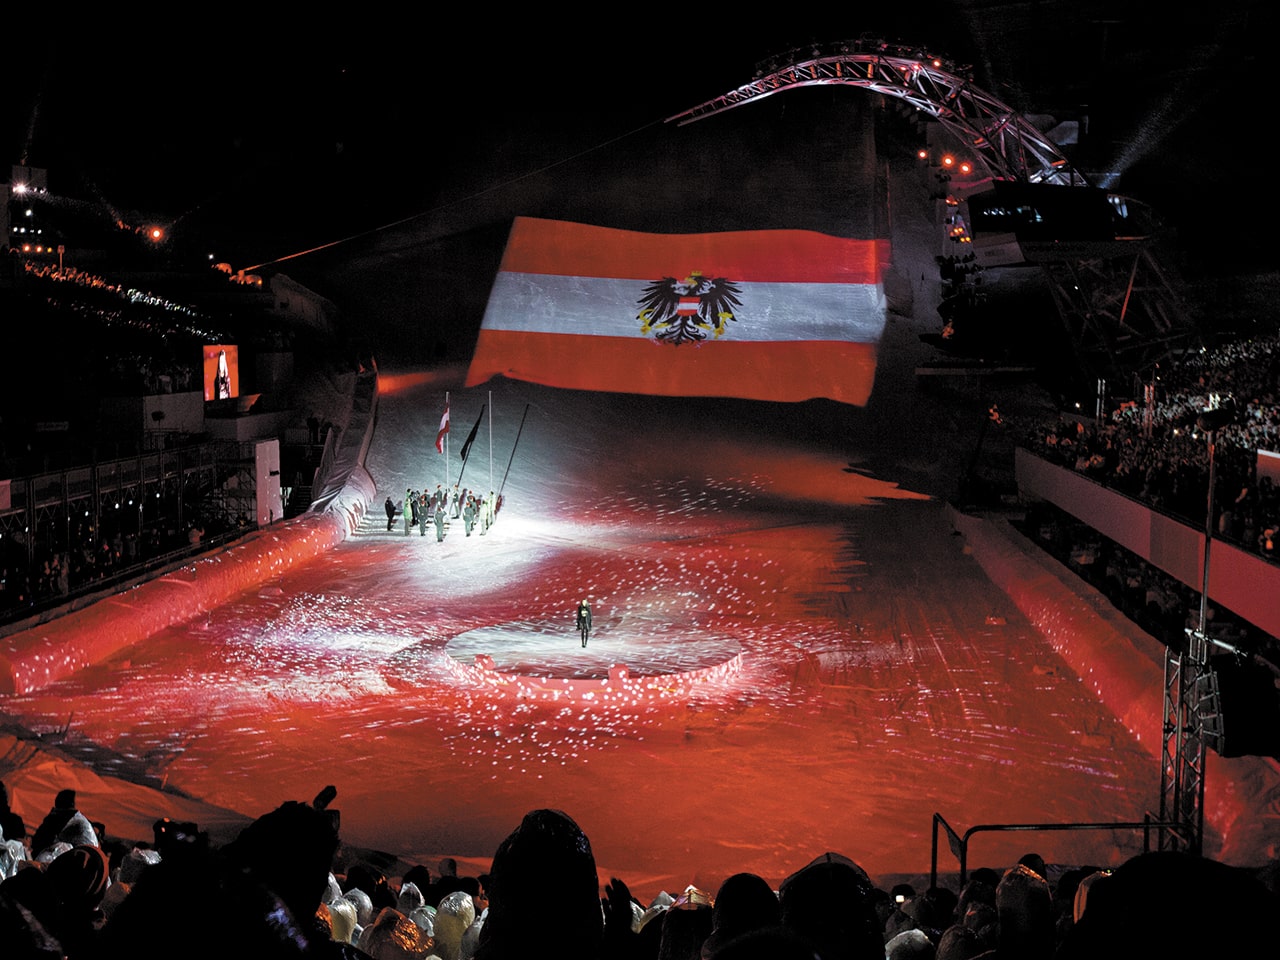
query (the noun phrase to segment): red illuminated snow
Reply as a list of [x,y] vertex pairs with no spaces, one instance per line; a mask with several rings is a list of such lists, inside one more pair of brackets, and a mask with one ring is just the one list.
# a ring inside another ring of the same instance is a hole
[[[1137,820],[1158,802],[1159,767],[992,583],[949,526],[943,503],[851,462],[868,413],[826,404],[796,405],[780,421],[773,406],[571,393],[507,382],[494,387],[493,484],[500,486],[525,404],[531,405],[493,529],[467,538],[455,522],[445,540],[387,531],[380,500],[445,479],[433,442],[444,390],[428,383],[383,396],[369,468],[380,487],[373,511],[353,537],[318,558],[197,619],[37,693],[11,698],[8,709],[36,728],[62,725],[73,712],[75,734],[146,764],[173,789],[251,816],[336,784],[345,840],[430,863],[449,854],[481,867],[526,811],[543,805],[565,809],[587,830],[604,878],[620,875],[642,896],[695,883],[710,890],[731,873],[748,869],[776,881],[826,849],[848,854],[874,874],[928,870],[933,812],[962,828],[979,822]],[[459,666],[479,645],[506,656],[512,674],[601,675],[633,650],[638,673],[702,669],[709,644],[741,658],[736,666],[675,690],[615,686],[608,696],[553,696],[487,683]],[[1136,837],[1018,835],[979,842],[973,862],[1007,864],[1029,848],[1067,862],[1114,862],[1136,851]],[[458,440],[490,393],[478,388],[450,396]],[[583,593],[594,601],[595,633],[585,657],[573,628],[573,609]],[[473,450],[462,485],[489,487],[487,427]]]

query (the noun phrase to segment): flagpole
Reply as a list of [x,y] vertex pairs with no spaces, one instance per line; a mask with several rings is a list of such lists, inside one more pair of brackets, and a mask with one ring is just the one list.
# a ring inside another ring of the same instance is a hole
[[520,438],[530,405],[526,405],[513,447],[506,471],[504,474],[501,486],[498,492],[500,497],[502,489],[504,489],[506,480],[509,473]]
[[493,492],[493,448],[492,425],[492,392],[490,389],[489,394],[489,450],[490,454],[489,459],[489,480],[490,492]]

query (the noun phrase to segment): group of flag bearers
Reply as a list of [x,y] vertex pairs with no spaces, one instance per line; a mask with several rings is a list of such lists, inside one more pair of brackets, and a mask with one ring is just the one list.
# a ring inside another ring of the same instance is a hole
[[[501,492],[490,489],[487,495],[462,487],[461,482],[471,449],[487,410],[493,409],[490,403],[482,406],[479,416],[464,442],[460,453],[462,462],[457,480],[447,492],[443,483],[437,483],[435,491],[406,489],[404,500],[398,505],[388,496],[385,502],[388,533],[392,530],[396,513],[402,513],[404,523],[404,534],[408,536],[414,527],[425,537],[429,526],[434,525],[437,541],[443,541],[450,520],[462,519],[467,537],[478,525],[482,536],[492,525],[502,502]],[[446,483],[448,479],[448,440],[450,432],[449,396],[446,392],[444,409],[437,433],[435,445],[437,452],[445,457]],[[490,483],[492,487],[492,417],[490,413]],[[523,416],[516,439],[517,446],[524,426]],[[512,461],[516,453],[513,445]]]
[[422,536],[426,536],[428,528],[434,524],[437,542],[443,540],[450,520],[462,519],[468,537],[478,524],[482,536],[493,523],[501,500],[492,490],[485,496],[455,485],[451,494],[446,493],[441,485],[437,484],[436,492],[418,491],[408,488],[402,503],[398,506],[388,497],[385,505],[388,519],[388,532],[392,529],[393,520],[397,512],[403,512],[404,533],[407,537],[416,526]]
[[[424,537],[429,526],[435,525],[437,543],[443,540],[450,519],[462,519],[467,537],[479,524],[481,536],[487,532],[502,504],[502,495],[492,490],[485,496],[461,487],[461,480],[468,456],[487,408],[482,407],[481,413],[463,445],[461,452],[462,464],[458,480],[448,493],[440,482],[433,493],[406,488],[405,498],[399,506],[388,496],[385,502],[388,532],[392,531],[395,515],[402,512],[406,537],[416,525]],[[592,613],[588,602],[584,597],[575,610],[575,626],[580,634],[582,648],[586,648],[592,624]],[[436,451],[446,456],[450,426],[448,394],[436,439]],[[524,424],[523,415],[516,439],[517,447]],[[516,452],[513,445],[512,462]]]

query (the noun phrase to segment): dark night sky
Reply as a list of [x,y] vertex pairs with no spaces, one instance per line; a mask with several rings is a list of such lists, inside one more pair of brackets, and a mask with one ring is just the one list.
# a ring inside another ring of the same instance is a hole
[[[900,14],[877,9],[783,21],[699,14],[692,7],[652,5],[616,24],[598,16],[477,23],[469,34],[428,20],[363,24],[344,17],[223,22],[179,29],[108,19],[34,31],[11,40],[0,118],[5,160],[49,168],[53,189],[131,218],[171,221],[176,234],[241,265],[416,214],[660,119],[748,80],[756,60],[800,43],[868,34],[923,42],[975,67],[978,84],[1027,112],[1089,113],[1098,170],[1128,156],[1132,162],[1121,189],[1166,205],[1237,183],[1236,158],[1261,146],[1263,58],[1272,16],[1261,1],[1233,0],[1185,13],[1152,3],[978,0],[930,0]],[[1226,204],[1202,204],[1175,214],[1188,230],[1247,227],[1255,219]]]
[[[676,111],[748,79],[755,60],[774,49],[776,33],[751,24],[717,25],[655,15],[622,30],[590,21],[509,23],[471,34],[384,24],[371,28],[342,22],[213,27],[176,38],[163,31],[133,32],[117,25],[100,32],[40,33],[19,51],[18,81],[7,86],[3,129],[6,159],[49,168],[55,191],[104,200],[116,207],[220,229],[227,223],[274,231],[309,205],[326,211],[318,220],[398,218],[429,207],[441,178],[469,173],[481,163],[523,154],[534,167]],[[842,36],[841,28],[797,29],[795,38]]]

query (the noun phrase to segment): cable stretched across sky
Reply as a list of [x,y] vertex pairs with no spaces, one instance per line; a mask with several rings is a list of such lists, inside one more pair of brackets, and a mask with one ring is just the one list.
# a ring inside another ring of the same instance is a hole
[[475,201],[481,198],[543,174],[636,135],[649,128],[662,126],[663,120],[653,120],[628,132],[611,138],[533,170],[494,184],[465,196],[385,224],[259,263],[244,269],[246,273],[310,255],[384,232],[398,228],[457,206]]

